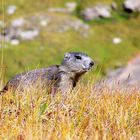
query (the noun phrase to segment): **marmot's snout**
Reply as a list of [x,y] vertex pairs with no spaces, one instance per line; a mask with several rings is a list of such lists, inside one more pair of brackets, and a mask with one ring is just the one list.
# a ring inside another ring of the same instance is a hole
[[90,58],[88,56],[88,59],[86,58],[82,65],[83,69],[83,70],[87,71],[91,69],[94,65],[94,61]]
[[90,70],[94,65],[94,63],[92,59],[90,63],[89,62],[89,66],[88,70]]

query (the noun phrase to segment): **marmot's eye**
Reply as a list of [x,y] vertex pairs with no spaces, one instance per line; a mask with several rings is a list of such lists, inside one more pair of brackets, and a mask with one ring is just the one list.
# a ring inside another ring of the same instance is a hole
[[81,60],[82,59],[81,56],[77,55],[76,54],[75,58]]

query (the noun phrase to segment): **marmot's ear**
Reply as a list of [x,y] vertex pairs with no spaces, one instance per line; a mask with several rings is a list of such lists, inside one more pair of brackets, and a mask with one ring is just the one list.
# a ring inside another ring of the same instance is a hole
[[65,56],[64,57],[69,59],[71,55],[69,54],[71,53],[65,53]]

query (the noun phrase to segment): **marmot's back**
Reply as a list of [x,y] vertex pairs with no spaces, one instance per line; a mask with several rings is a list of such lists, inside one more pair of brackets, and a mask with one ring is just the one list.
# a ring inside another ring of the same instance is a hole
[[30,71],[25,73],[19,74],[14,77],[8,82],[4,88],[4,91],[11,89],[14,90],[18,89],[21,90],[25,90],[27,88],[31,88],[31,86],[34,88],[38,88],[38,86],[45,87],[52,83],[51,82],[59,79],[59,77],[57,76],[59,76],[58,72],[59,70],[59,66],[57,65],[53,65],[55,66],[51,66],[47,68],[38,69]]

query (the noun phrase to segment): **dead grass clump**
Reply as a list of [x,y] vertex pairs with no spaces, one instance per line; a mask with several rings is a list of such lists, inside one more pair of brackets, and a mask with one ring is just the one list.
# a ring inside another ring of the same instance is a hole
[[35,91],[28,93],[28,92],[21,94],[9,92],[0,97],[0,139],[10,139],[27,140],[31,139],[38,140],[47,139],[47,140],[51,139],[55,140],[60,139],[67,139],[71,140],[80,139],[107,139],[105,140],[114,139],[119,139],[123,140],[130,139],[140,139],[140,93],[136,92],[128,94],[124,94],[117,92],[113,94],[106,92],[108,90],[102,90],[102,94],[98,95],[93,91],[91,93],[91,87],[90,83],[87,87],[82,86],[77,87],[72,93],[68,93],[65,97],[58,93],[55,97],[51,97],[51,95],[47,95],[44,91]]

